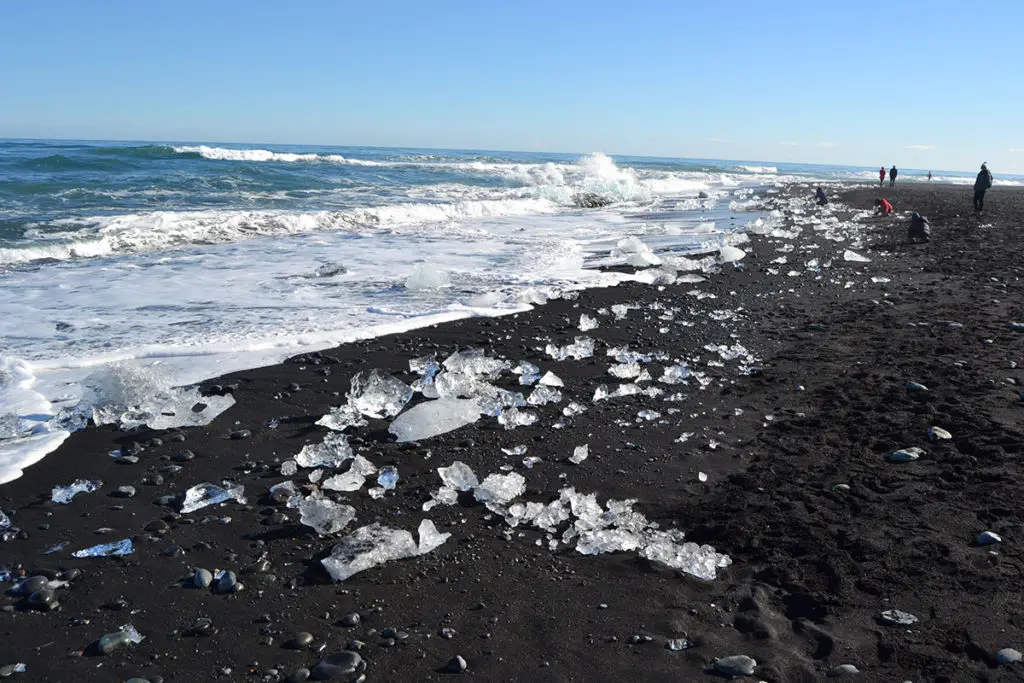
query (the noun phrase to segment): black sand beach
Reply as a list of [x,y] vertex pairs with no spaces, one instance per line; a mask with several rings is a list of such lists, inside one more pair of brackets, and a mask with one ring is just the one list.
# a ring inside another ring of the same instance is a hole
[[[207,427],[161,432],[87,428],[12,483],[0,486],[0,506],[23,533],[0,546],[0,565],[28,575],[78,570],[51,610],[32,609],[23,596],[5,596],[0,614],[0,666],[24,661],[30,681],[281,681],[348,645],[359,646],[366,670],[336,680],[415,681],[460,676],[482,681],[683,681],[712,679],[715,658],[747,654],[758,662],[752,681],[818,681],[839,665],[855,665],[864,681],[1024,681],[1024,664],[999,664],[994,653],[1003,648],[1024,649],[1024,496],[1020,463],[1024,455],[1024,331],[1007,324],[1024,321],[1024,191],[995,189],[980,217],[972,211],[969,187],[907,184],[884,190],[899,213],[917,209],[933,223],[930,244],[906,243],[906,215],[866,220],[865,262],[844,261],[848,246],[806,226],[788,255],[776,250],[787,241],[754,236],[741,263],[699,284],[631,285],[587,291],[513,317],[467,320],[347,346],[209,382],[231,391],[238,403]],[[435,352],[439,360],[467,345],[555,372],[565,383],[563,402],[537,408],[539,423],[506,432],[493,418],[417,444],[394,444],[383,419],[349,432],[354,449],[378,466],[395,465],[402,476],[395,491],[376,501],[363,490],[342,497],[358,514],[348,531],[373,522],[412,531],[427,517],[452,538],[428,555],[386,563],[334,584],[318,563],[336,542],[299,523],[297,511],[272,502],[266,488],[284,480],[278,465],[329,433],[314,422],[342,401],[355,372],[379,368],[411,383],[408,360]],[[677,528],[733,558],[715,581],[701,581],[627,553],[586,556],[530,527],[513,528],[470,498],[425,512],[421,508],[441,483],[436,468],[466,462],[481,479],[509,464],[526,478],[525,500],[548,503],[567,485],[604,500],[637,498],[636,509],[666,529]],[[688,395],[676,403],[641,395],[591,402],[598,385],[618,386],[605,348],[622,345],[691,360],[714,381],[661,387]],[[248,505],[230,503],[184,514],[155,500],[225,478],[245,486]],[[245,590],[225,595],[180,586],[193,567],[236,571]],[[568,344],[578,335],[598,341],[593,359],[554,362],[543,353],[545,343]],[[136,553],[122,558],[72,559],[71,550],[131,537]],[[101,656],[89,644],[131,622],[147,639]],[[80,478],[103,480],[103,488],[60,506],[50,502],[51,487]],[[704,346],[739,343],[759,359],[747,373]],[[857,210],[869,209],[878,189],[840,189],[838,200]],[[500,450],[521,444],[543,461],[529,469]],[[879,616],[888,609],[909,612],[919,620],[910,626],[887,625]],[[915,462],[888,463],[887,454],[912,446],[927,451]],[[108,452],[140,444],[137,464],[120,464]],[[575,327],[582,312],[599,318],[600,328],[584,333]],[[622,320],[596,311],[616,304],[635,306]],[[589,444],[590,458],[575,466],[565,460],[581,444]],[[974,541],[983,530],[997,533],[1003,542],[980,548]],[[461,675],[441,671],[456,654],[468,663]],[[584,414],[560,417],[569,400],[589,406]],[[833,263],[816,274],[803,265],[812,258]],[[932,425],[949,431],[950,440],[929,441]],[[686,638],[694,647],[670,652],[667,641]],[[138,490],[130,499],[109,495],[125,484]],[[312,644],[290,647],[299,632],[312,634]],[[363,615],[358,626],[343,625],[351,612]],[[662,413],[650,422],[637,416],[644,409]],[[926,385],[928,392],[907,391],[908,381]],[[42,551],[66,540],[65,549],[46,556]]]

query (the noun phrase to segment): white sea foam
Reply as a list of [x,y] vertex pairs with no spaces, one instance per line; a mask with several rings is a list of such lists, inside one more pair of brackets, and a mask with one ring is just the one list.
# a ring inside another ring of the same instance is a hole
[[207,159],[216,160],[255,162],[283,162],[288,163],[305,162],[310,163],[314,162],[331,163],[365,166],[378,166],[384,164],[374,161],[349,158],[334,154],[326,155],[307,153],[302,154],[298,153],[277,152],[261,149],[245,149],[212,147],[204,145],[197,146],[178,146],[173,148],[175,152],[180,154],[195,153]]

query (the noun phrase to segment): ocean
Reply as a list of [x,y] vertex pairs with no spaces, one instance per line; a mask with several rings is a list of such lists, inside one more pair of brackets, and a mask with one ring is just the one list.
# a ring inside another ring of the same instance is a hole
[[[765,219],[752,193],[796,182],[874,181],[877,169],[691,159],[468,151],[265,145],[0,140],[0,483],[16,478],[24,467],[46,455],[88,421],[167,426],[210,418],[230,402],[193,414],[196,382],[229,372],[274,363],[296,353],[469,316],[514,313],[575,290],[644,277],[597,268],[645,259],[649,248],[661,258],[707,253],[744,240],[749,223]],[[936,173],[936,181],[971,183],[974,175]],[[903,171],[900,182],[924,182],[924,172]]]

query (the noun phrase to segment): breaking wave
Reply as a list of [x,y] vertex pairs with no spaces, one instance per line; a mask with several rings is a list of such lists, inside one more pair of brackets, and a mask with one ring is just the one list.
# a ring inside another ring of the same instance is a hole
[[261,149],[242,149],[214,147],[203,145],[196,146],[179,146],[171,148],[176,154],[195,155],[199,157],[212,160],[258,162],[274,162],[295,163],[299,162],[314,163],[327,163],[344,164],[360,166],[379,166],[388,164],[373,161],[348,158],[340,155],[324,155],[312,153],[301,154],[297,153],[277,152]]

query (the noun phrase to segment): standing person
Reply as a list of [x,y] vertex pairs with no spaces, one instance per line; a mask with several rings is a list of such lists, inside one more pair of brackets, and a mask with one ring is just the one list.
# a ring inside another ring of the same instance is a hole
[[889,171],[890,187],[893,187],[896,181],[898,171],[894,164]]
[[974,183],[974,209],[980,213],[983,209],[984,196],[986,192],[992,185],[993,180],[991,172],[987,168],[986,163],[983,163]]
[[885,166],[881,167],[879,172],[880,178],[880,187],[882,187],[884,183],[886,175],[886,171],[884,167]]
[[821,186],[818,186],[816,192],[816,201],[818,205],[824,205],[828,203],[828,199],[827,195]]
[[927,177],[929,182],[932,180],[932,173],[930,170]]

